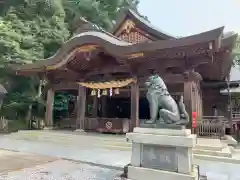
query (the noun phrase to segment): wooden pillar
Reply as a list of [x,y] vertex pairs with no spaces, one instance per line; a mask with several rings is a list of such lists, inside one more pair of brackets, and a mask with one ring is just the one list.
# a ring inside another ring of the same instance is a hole
[[134,83],[131,87],[131,114],[130,127],[130,131],[133,131],[134,126],[135,127],[139,127],[139,87],[137,83]]
[[86,111],[86,88],[82,86],[79,85],[78,93],[77,106],[77,113],[76,128],[80,130],[84,130],[85,113]]
[[187,79],[189,78],[185,79],[184,86],[184,92],[183,94],[184,98],[184,102],[186,109],[187,113],[189,114],[190,122],[190,127],[192,127],[192,114],[193,110],[192,95],[193,94],[192,89],[193,82],[189,79]]
[[98,100],[97,96],[92,96],[93,100],[92,98],[93,102],[92,107],[92,117],[95,118],[97,117],[98,107]]
[[108,116],[107,113],[107,96],[102,96],[101,99],[101,105],[102,117],[107,117]]
[[188,72],[186,77],[186,74],[184,80],[184,100],[185,106],[190,118],[190,127],[192,127],[192,112],[197,112],[198,118],[197,120],[202,118],[202,96],[200,83],[201,79],[201,76],[198,74],[194,72]]
[[48,89],[47,95],[46,110],[45,115],[46,127],[52,128],[53,124],[53,114],[54,98],[55,94],[54,90],[50,88],[51,89]]
[[194,86],[195,84],[195,90],[194,88],[195,92],[196,106],[196,110],[193,111],[196,111],[198,114],[199,119],[201,119],[202,115],[202,91],[200,83],[201,82],[196,80]]

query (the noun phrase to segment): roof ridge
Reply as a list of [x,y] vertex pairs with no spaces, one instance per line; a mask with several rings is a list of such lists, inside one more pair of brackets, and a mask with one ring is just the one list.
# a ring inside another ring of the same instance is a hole
[[165,32],[154,25],[148,20],[143,17],[142,17],[140,13],[134,11],[133,9],[129,8],[124,8],[120,10],[119,15],[116,21],[116,23],[111,33],[116,33],[118,29],[119,29],[122,24],[126,19],[128,17],[132,18],[137,21],[136,24],[142,27],[142,30],[146,31],[147,33],[160,40],[163,39],[167,40],[168,39],[176,39],[176,37]]
[[[121,39],[116,36],[115,36],[111,33],[106,30],[100,26],[92,22],[87,20],[83,17],[80,17],[80,21],[81,20],[87,24],[92,25],[90,26],[94,27],[91,31],[101,32],[102,32],[118,40],[122,41]],[[73,36],[74,37],[82,33],[86,30],[89,31],[91,30],[87,29],[84,30],[83,28],[84,31]]]

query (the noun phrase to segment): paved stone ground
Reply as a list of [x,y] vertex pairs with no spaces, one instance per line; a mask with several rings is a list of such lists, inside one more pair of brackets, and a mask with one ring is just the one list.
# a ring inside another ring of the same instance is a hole
[[[6,137],[0,137],[0,149],[12,150],[22,152],[40,154],[48,156],[69,159],[83,162],[93,164],[108,166],[115,169],[121,169],[130,162],[130,158],[131,152],[129,151],[124,151],[109,149],[102,147],[98,147],[98,148],[90,146],[69,145],[49,142],[39,141],[18,140],[10,139]],[[91,138],[87,140],[91,142]],[[120,153],[120,156],[116,155]],[[78,143],[81,144],[81,142]]]
[[121,174],[121,172],[120,171],[97,167],[84,164],[81,164],[65,160],[58,160],[56,161],[44,164],[38,165],[36,167],[30,168],[26,168],[18,171],[14,171],[6,173],[1,173],[0,176],[0,180],[113,180]]
[[58,159],[53,157],[39,155],[19,152],[15,152],[3,150],[0,150],[0,180],[113,180],[123,172],[121,171],[84,164],[79,163],[71,161]]
[[[94,143],[94,136],[81,137],[81,139],[86,139],[83,141],[79,139],[79,143],[73,144],[65,144],[49,142],[39,141],[35,141],[10,139],[6,136],[2,136],[0,139],[0,148],[2,148],[24,152],[40,154],[50,156],[52,156],[80,161],[87,162],[91,164],[96,164],[105,166],[120,170],[124,167],[123,166],[129,163],[131,154],[130,150],[125,150],[125,151],[113,149],[108,146],[97,147],[88,142],[88,146],[81,145],[81,143],[86,141]],[[219,162],[207,161],[203,160],[198,162],[200,166],[200,174],[208,176],[208,180],[240,180],[240,173],[239,175],[240,164],[220,163]],[[113,137],[111,142],[109,140],[108,144],[115,143]]]
[[31,167],[36,165],[53,161],[57,160],[59,158],[40,155],[32,154],[20,152],[14,152],[10,151],[0,150],[0,173],[5,172],[22,169],[22,168]]

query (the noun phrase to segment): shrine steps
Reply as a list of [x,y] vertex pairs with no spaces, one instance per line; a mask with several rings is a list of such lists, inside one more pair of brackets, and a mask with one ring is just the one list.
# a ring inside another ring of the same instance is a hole
[[33,131],[29,130],[31,131],[21,131],[7,135],[9,139],[23,140],[36,141],[47,142],[70,146],[72,145],[81,147],[85,147],[90,146],[96,148],[103,148],[115,150],[130,151],[131,149],[131,144],[126,142],[125,137],[126,136],[114,135],[106,135],[94,133],[77,132],[55,131]]
[[227,144],[223,142],[219,139],[212,139],[198,138],[197,141],[198,141],[197,144],[194,149],[194,154],[199,155],[217,156],[218,157],[232,157],[232,154],[231,149]]
[[[96,148],[103,148],[115,150],[131,151],[131,143],[127,143],[126,140],[125,135],[100,134],[98,133],[75,132],[59,131],[50,130],[48,131],[33,131],[21,131],[7,135],[9,138],[27,140],[33,141],[37,141],[50,142],[65,145],[89,146]],[[230,147],[225,143],[218,139],[213,139],[197,138],[197,145],[193,148],[194,155],[199,156],[204,155],[208,156],[221,157],[232,157],[232,152]]]

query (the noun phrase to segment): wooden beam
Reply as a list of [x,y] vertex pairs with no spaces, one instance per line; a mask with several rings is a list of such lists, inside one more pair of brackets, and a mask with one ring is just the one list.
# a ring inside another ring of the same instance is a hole
[[[133,61],[132,59],[132,63],[129,59],[128,61],[131,65],[131,67],[138,66],[138,72],[145,72],[149,69],[155,69],[156,71],[160,71],[164,72],[165,71],[169,68],[171,67],[178,68],[184,70],[187,68],[185,58],[175,59],[164,59],[156,58],[154,59],[150,58],[149,60],[145,58],[142,59],[138,61]],[[197,57],[188,59],[189,66],[193,67],[194,68],[198,67],[199,65],[211,63],[212,59],[210,57],[206,56],[201,56],[203,57]]]
[[104,74],[119,73],[130,73],[131,70],[128,67],[124,66],[105,66],[103,67],[94,69],[86,73],[85,72],[85,77],[91,76],[93,75]]
[[46,72],[46,74],[49,80],[54,81],[52,82],[60,80],[63,81],[61,80],[68,81],[73,81],[81,78],[83,75],[84,74],[80,73],[67,69],[62,69],[58,70],[50,71]]
[[50,86],[54,91],[65,90],[78,90],[78,88],[79,88],[77,83],[75,82],[62,82],[58,84],[51,84]]
[[[160,77],[161,76],[165,83],[171,84],[182,83],[184,82],[184,76],[181,74],[166,74],[162,76],[161,75],[160,73]],[[138,80],[139,84],[142,84],[140,85],[144,84],[147,78],[147,76],[145,77],[139,77]]]

